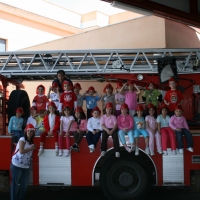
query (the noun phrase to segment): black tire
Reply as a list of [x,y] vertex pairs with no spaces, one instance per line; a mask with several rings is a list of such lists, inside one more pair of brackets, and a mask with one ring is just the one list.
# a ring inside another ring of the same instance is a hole
[[109,160],[103,167],[100,174],[100,182],[101,188],[104,194],[108,199],[113,200],[119,199],[122,200],[140,200],[144,199],[151,189],[151,184],[152,182],[150,174],[141,167],[137,162],[138,161],[130,161],[120,160],[116,161],[112,160],[109,159]]
[[18,107],[22,107],[24,111],[24,115],[22,115],[24,122],[25,125],[28,118],[30,115],[30,101],[27,92],[23,90],[13,90],[10,95],[8,102],[8,120],[10,120],[10,118],[16,114],[15,112]]

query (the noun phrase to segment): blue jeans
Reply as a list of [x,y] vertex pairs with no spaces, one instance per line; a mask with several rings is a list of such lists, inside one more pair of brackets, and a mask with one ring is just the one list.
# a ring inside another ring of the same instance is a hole
[[21,130],[13,130],[11,131],[13,135],[12,136],[12,142],[14,143],[18,143],[19,139],[22,137],[24,137],[24,132]]
[[97,143],[98,142],[101,135],[102,131],[100,131],[95,134],[94,134],[90,131],[88,131],[87,135],[86,133],[86,137],[88,144],[89,145],[94,144],[95,148],[96,147]]
[[120,140],[122,144],[122,145],[126,144],[125,135],[127,134],[129,138],[130,144],[133,144],[134,142],[134,134],[133,130],[129,130],[126,134],[123,130],[119,130],[118,133]]
[[[30,167],[28,168],[23,168],[17,167],[12,164],[11,165],[12,180],[10,194],[11,192],[11,200],[23,200],[25,199],[25,195],[26,191],[29,181],[29,177]],[[17,185],[20,184],[20,186]]]

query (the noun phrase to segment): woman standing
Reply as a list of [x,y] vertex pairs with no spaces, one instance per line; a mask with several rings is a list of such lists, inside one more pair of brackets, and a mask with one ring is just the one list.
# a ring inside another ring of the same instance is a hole
[[[33,139],[35,135],[35,130],[33,125],[29,123],[26,127],[26,132],[24,136],[20,138],[18,142],[14,153],[12,157],[11,166],[12,179],[11,188],[11,200],[24,200],[25,196],[25,194],[29,181],[30,163],[30,159],[32,155],[32,151],[37,148],[36,147],[33,143]],[[20,184],[20,188],[18,188],[19,183]]]

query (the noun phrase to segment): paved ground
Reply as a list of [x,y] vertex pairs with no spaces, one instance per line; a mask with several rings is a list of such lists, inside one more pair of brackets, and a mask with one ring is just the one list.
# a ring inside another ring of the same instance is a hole
[[[102,200],[106,199],[101,190],[99,187],[66,187],[62,188],[58,187],[53,187],[49,188],[45,187],[36,187],[30,186],[27,191],[26,200],[80,200]],[[153,188],[147,199],[148,200],[200,200],[200,191],[198,192],[191,192],[191,191],[190,187],[172,187],[174,188],[166,187],[156,187],[154,188]],[[9,200],[9,192],[0,192],[0,200]]]

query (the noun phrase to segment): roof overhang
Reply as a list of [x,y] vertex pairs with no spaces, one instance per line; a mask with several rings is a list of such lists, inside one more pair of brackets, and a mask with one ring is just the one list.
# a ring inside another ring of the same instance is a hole
[[[115,1],[117,5],[122,5],[121,9],[125,9],[124,5],[125,6],[127,6],[127,10],[131,10],[129,9],[131,8],[135,9],[136,8],[140,10],[139,12],[142,10],[147,12],[151,12],[154,15],[170,19],[192,26],[196,27],[200,27],[200,14],[199,16],[200,10],[200,4],[198,0],[189,0],[181,1],[167,0],[169,1],[163,0],[120,0],[116,1],[112,0],[101,0],[107,2],[114,4]],[[117,7],[120,8],[120,6]]]

